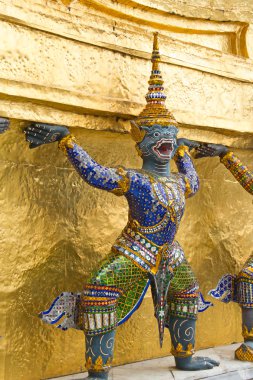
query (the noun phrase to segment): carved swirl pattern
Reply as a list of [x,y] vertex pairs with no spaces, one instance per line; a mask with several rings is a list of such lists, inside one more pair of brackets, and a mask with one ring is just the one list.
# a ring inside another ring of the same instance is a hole
[[189,324],[192,323],[188,320],[187,319],[182,321],[178,319],[177,319],[174,324],[173,327],[173,333],[175,341],[178,342],[182,343],[183,342],[190,342],[194,341],[194,328]]

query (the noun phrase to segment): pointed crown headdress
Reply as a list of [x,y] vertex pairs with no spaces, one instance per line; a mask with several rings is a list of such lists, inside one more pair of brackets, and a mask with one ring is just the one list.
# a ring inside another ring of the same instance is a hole
[[165,104],[166,98],[164,91],[163,83],[164,83],[161,72],[159,67],[160,57],[158,42],[158,35],[157,31],[154,35],[153,45],[152,60],[152,69],[149,81],[148,93],[146,95],[146,101],[147,103],[145,107],[138,117],[135,120],[131,121],[131,134],[133,138],[137,143],[142,141],[145,135],[145,130],[141,130],[140,126],[143,126],[151,128],[154,124],[158,124],[165,127],[171,124],[176,126],[178,124],[171,112],[167,109]]

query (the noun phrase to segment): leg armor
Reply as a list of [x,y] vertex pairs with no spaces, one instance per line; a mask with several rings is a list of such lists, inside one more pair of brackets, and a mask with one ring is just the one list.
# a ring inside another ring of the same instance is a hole
[[244,308],[251,309],[253,308],[253,254],[247,261],[244,266],[242,270],[238,275],[236,279],[236,293],[237,301],[240,305],[240,306]]
[[114,346],[115,330],[111,331],[106,333],[102,333],[97,335],[90,335],[86,334],[86,351],[85,355],[86,359],[86,367],[88,371],[90,379],[103,379],[108,380],[108,373],[112,363]]
[[177,358],[186,358],[194,354],[195,334],[195,322],[197,318],[199,294],[198,290],[199,288],[196,278],[188,262],[185,259],[180,266],[176,268],[173,279],[172,279],[168,294],[168,301],[169,313],[167,326],[169,327],[172,347],[171,352],[177,362]]
[[130,260],[123,256],[112,254],[102,262],[98,271],[94,272],[85,287],[80,299],[78,315],[78,325],[80,329],[84,330],[86,338],[86,367],[88,371],[90,379],[107,379],[113,356],[113,348],[114,344],[115,330],[120,321],[124,321],[126,317],[131,315],[131,311],[135,310],[139,300],[148,281],[147,275]]
[[237,301],[242,309],[242,333],[245,343],[240,346],[235,352],[235,356],[238,360],[247,361],[253,362],[253,254],[247,261],[244,266],[244,267],[237,277],[236,279]]
[[116,305],[117,299],[122,294],[122,290],[113,286],[107,286],[91,284],[87,284],[81,297],[78,315],[78,325],[84,330],[86,338],[86,367],[88,371],[90,379],[107,379],[109,370],[112,362],[115,331],[117,323],[116,310]]
[[181,265],[175,269],[173,278],[171,282],[168,294],[168,301],[169,315],[182,318],[192,319],[196,320],[197,318],[199,297],[199,287],[195,276],[189,264],[185,258]]
[[[168,294],[168,299],[169,313],[166,325],[169,329],[171,337],[172,355],[174,355],[177,368],[184,370],[199,370],[212,368],[220,364],[215,361],[206,357],[199,357],[193,358],[195,341],[195,328],[200,299],[199,287],[194,274],[187,260],[184,260],[180,266],[175,269],[173,279],[172,279]],[[203,305],[203,311],[205,308]]]

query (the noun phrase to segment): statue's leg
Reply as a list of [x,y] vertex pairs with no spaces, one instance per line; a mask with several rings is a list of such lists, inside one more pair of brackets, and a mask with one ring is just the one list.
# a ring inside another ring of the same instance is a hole
[[107,380],[113,357],[114,344],[115,334],[115,330],[106,333],[102,333],[97,335],[90,335],[86,334],[86,351],[85,355],[86,361],[86,367],[88,370],[88,375],[87,379],[103,379]]
[[89,283],[85,285],[83,294],[80,301],[78,317],[78,325],[85,331],[86,345],[86,350],[85,354],[86,364],[85,364],[89,374],[88,379],[108,379],[108,374],[113,357],[113,352],[116,324],[117,326],[116,310],[117,298],[121,295],[120,290],[113,286],[98,285]]
[[110,254],[101,264],[98,270],[93,273],[89,281],[84,287],[84,292],[80,300],[78,316],[78,325],[84,330],[86,339],[86,367],[88,371],[88,379],[108,379],[108,374],[113,358],[113,352],[116,327],[119,320],[130,311],[140,296],[147,281],[147,275],[134,265],[132,261],[123,256]]
[[237,287],[237,300],[241,307],[242,311],[242,334],[244,338],[244,342],[235,352],[235,356],[238,360],[247,361],[253,362],[253,255],[247,261],[244,266],[244,267],[237,277],[236,281]]
[[198,308],[198,302],[199,296],[198,289],[198,285],[195,277],[188,262],[185,260],[180,266],[175,269],[174,273],[174,277],[171,283],[168,295],[168,300],[169,314],[167,324],[170,332],[172,348],[171,353],[175,356],[176,367],[183,370],[191,370],[193,371],[213,368],[215,366],[219,365],[219,363],[207,357],[193,357],[195,341],[195,332]]

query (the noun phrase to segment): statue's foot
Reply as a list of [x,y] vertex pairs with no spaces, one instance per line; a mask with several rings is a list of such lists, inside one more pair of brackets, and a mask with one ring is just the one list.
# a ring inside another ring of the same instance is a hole
[[187,358],[175,358],[176,362],[176,367],[179,369],[187,371],[195,371],[202,370],[211,369],[216,366],[219,366],[220,363],[208,357],[189,357]]
[[235,358],[241,361],[246,361],[253,362],[253,349],[250,344],[247,344],[247,342],[244,342],[235,352]]
[[88,377],[85,378],[85,380],[108,380],[108,373],[91,373],[93,374],[89,374]]

